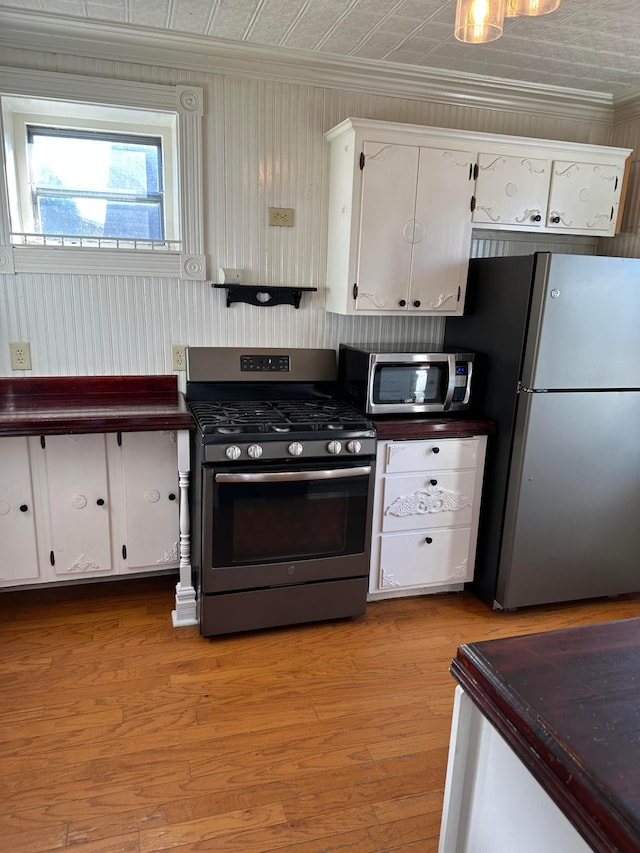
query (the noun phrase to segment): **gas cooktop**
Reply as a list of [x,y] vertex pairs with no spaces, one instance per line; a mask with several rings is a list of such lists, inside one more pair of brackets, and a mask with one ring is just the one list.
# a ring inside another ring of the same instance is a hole
[[284,401],[192,402],[190,407],[199,428],[203,433],[226,435],[240,433],[276,433],[338,431],[348,429],[370,429],[370,424],[360,412],[347,404],[337,400],[282,400]]

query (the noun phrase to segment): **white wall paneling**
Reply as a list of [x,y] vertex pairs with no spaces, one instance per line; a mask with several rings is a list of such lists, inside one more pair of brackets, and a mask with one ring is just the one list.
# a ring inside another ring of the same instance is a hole
[[[404,97],[338,88],[331,77],[331,87],[237,74],[68,55],[0,47],[0,64],[127,80],[203,87],[204,95],[202,179],[204,183],[204,250],[213,279],[219,266],[240,268],[247,284],[316,286],[319,292],[303,294],[300,308],[281,306],[259,308],[242,304],[225,307],[226,292],[203,282],[150,276],[30,274],[0,274],[0,375],[11,376],[8,340],[27,340],[31,343],[32,375],[171,373],[171,344],[336,347],[340,341],[407,343],[440,342],[443,333],[442,318],[349,318],[325,313],[324,300],[328,152],[322,133],[349,116],[631,147],[640,140],[639,121],[634,118],[611,131],[610,123],[578,108],[563,118],[557,109],[519,108],[499,100],[496,107],[460,104],[462,99]],[[596,244],[581,237],[530,241],[523,235],[481,233],[473,239],[472,255],[509,254],[543,250],[640,254],[637,235],[628,234]],[[295,228],[279,228],[266,225],[269,206],[295,208]]]

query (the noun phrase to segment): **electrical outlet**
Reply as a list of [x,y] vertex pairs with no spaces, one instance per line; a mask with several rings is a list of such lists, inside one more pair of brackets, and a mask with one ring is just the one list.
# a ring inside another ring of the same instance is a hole
[[172,369],[175,371],[186,371],[186,350],[187,346],[183,344],[172,344]]
[[29,342],[10,342],[10,352],[11,370],[32,370],[30,351],[30,346]]
[[268,209],[269,215],[269,226],[275,226],[294,227],[294,209],[286,208],[279,208],[271,207]]

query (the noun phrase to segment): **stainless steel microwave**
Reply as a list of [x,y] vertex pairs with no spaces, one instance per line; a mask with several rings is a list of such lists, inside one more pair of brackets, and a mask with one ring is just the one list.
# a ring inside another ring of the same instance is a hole
[[401,349],[384,345],[340,344],[338,360],[338,395],[365,413],[373,415],[459,412],[469,408],[473,376],[474,354],[445,352],[426,349]]

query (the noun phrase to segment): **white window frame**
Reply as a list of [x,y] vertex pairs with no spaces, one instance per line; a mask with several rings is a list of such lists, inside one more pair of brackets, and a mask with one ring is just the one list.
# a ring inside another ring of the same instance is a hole
[[[193,280],[207,280],[203,224],[202,152],[203,89],[197,87],[148,84],[57,73],[0,68],[0,95],[3,105],[3,143],[0,147],[0,273],[41,272],[167,276]],[[168,175],[178,205],[167,218],[167,245],[152,248],[144,241],[136,243],[122,239],[95,246],[88,240],[79,246],[59,239],[52,245],[27,245],[18,232],[25,230],[23,223],[12,223],[11,210],[19,199],[19,185],[24,169],[21,135],[27,116],[30,124],[53,116],[71,122],[83,116],[82,122],[87,127],[87,120],[102,124],[104,120],[129,132],[136,132],[145,113],[153,121],[152,131],[163,124],[168,128],[164,139],[174,138],[178,151],[173,151],[169,142],[169,159],[174,164]],[[131,123],[126,122],[128,110]]]

